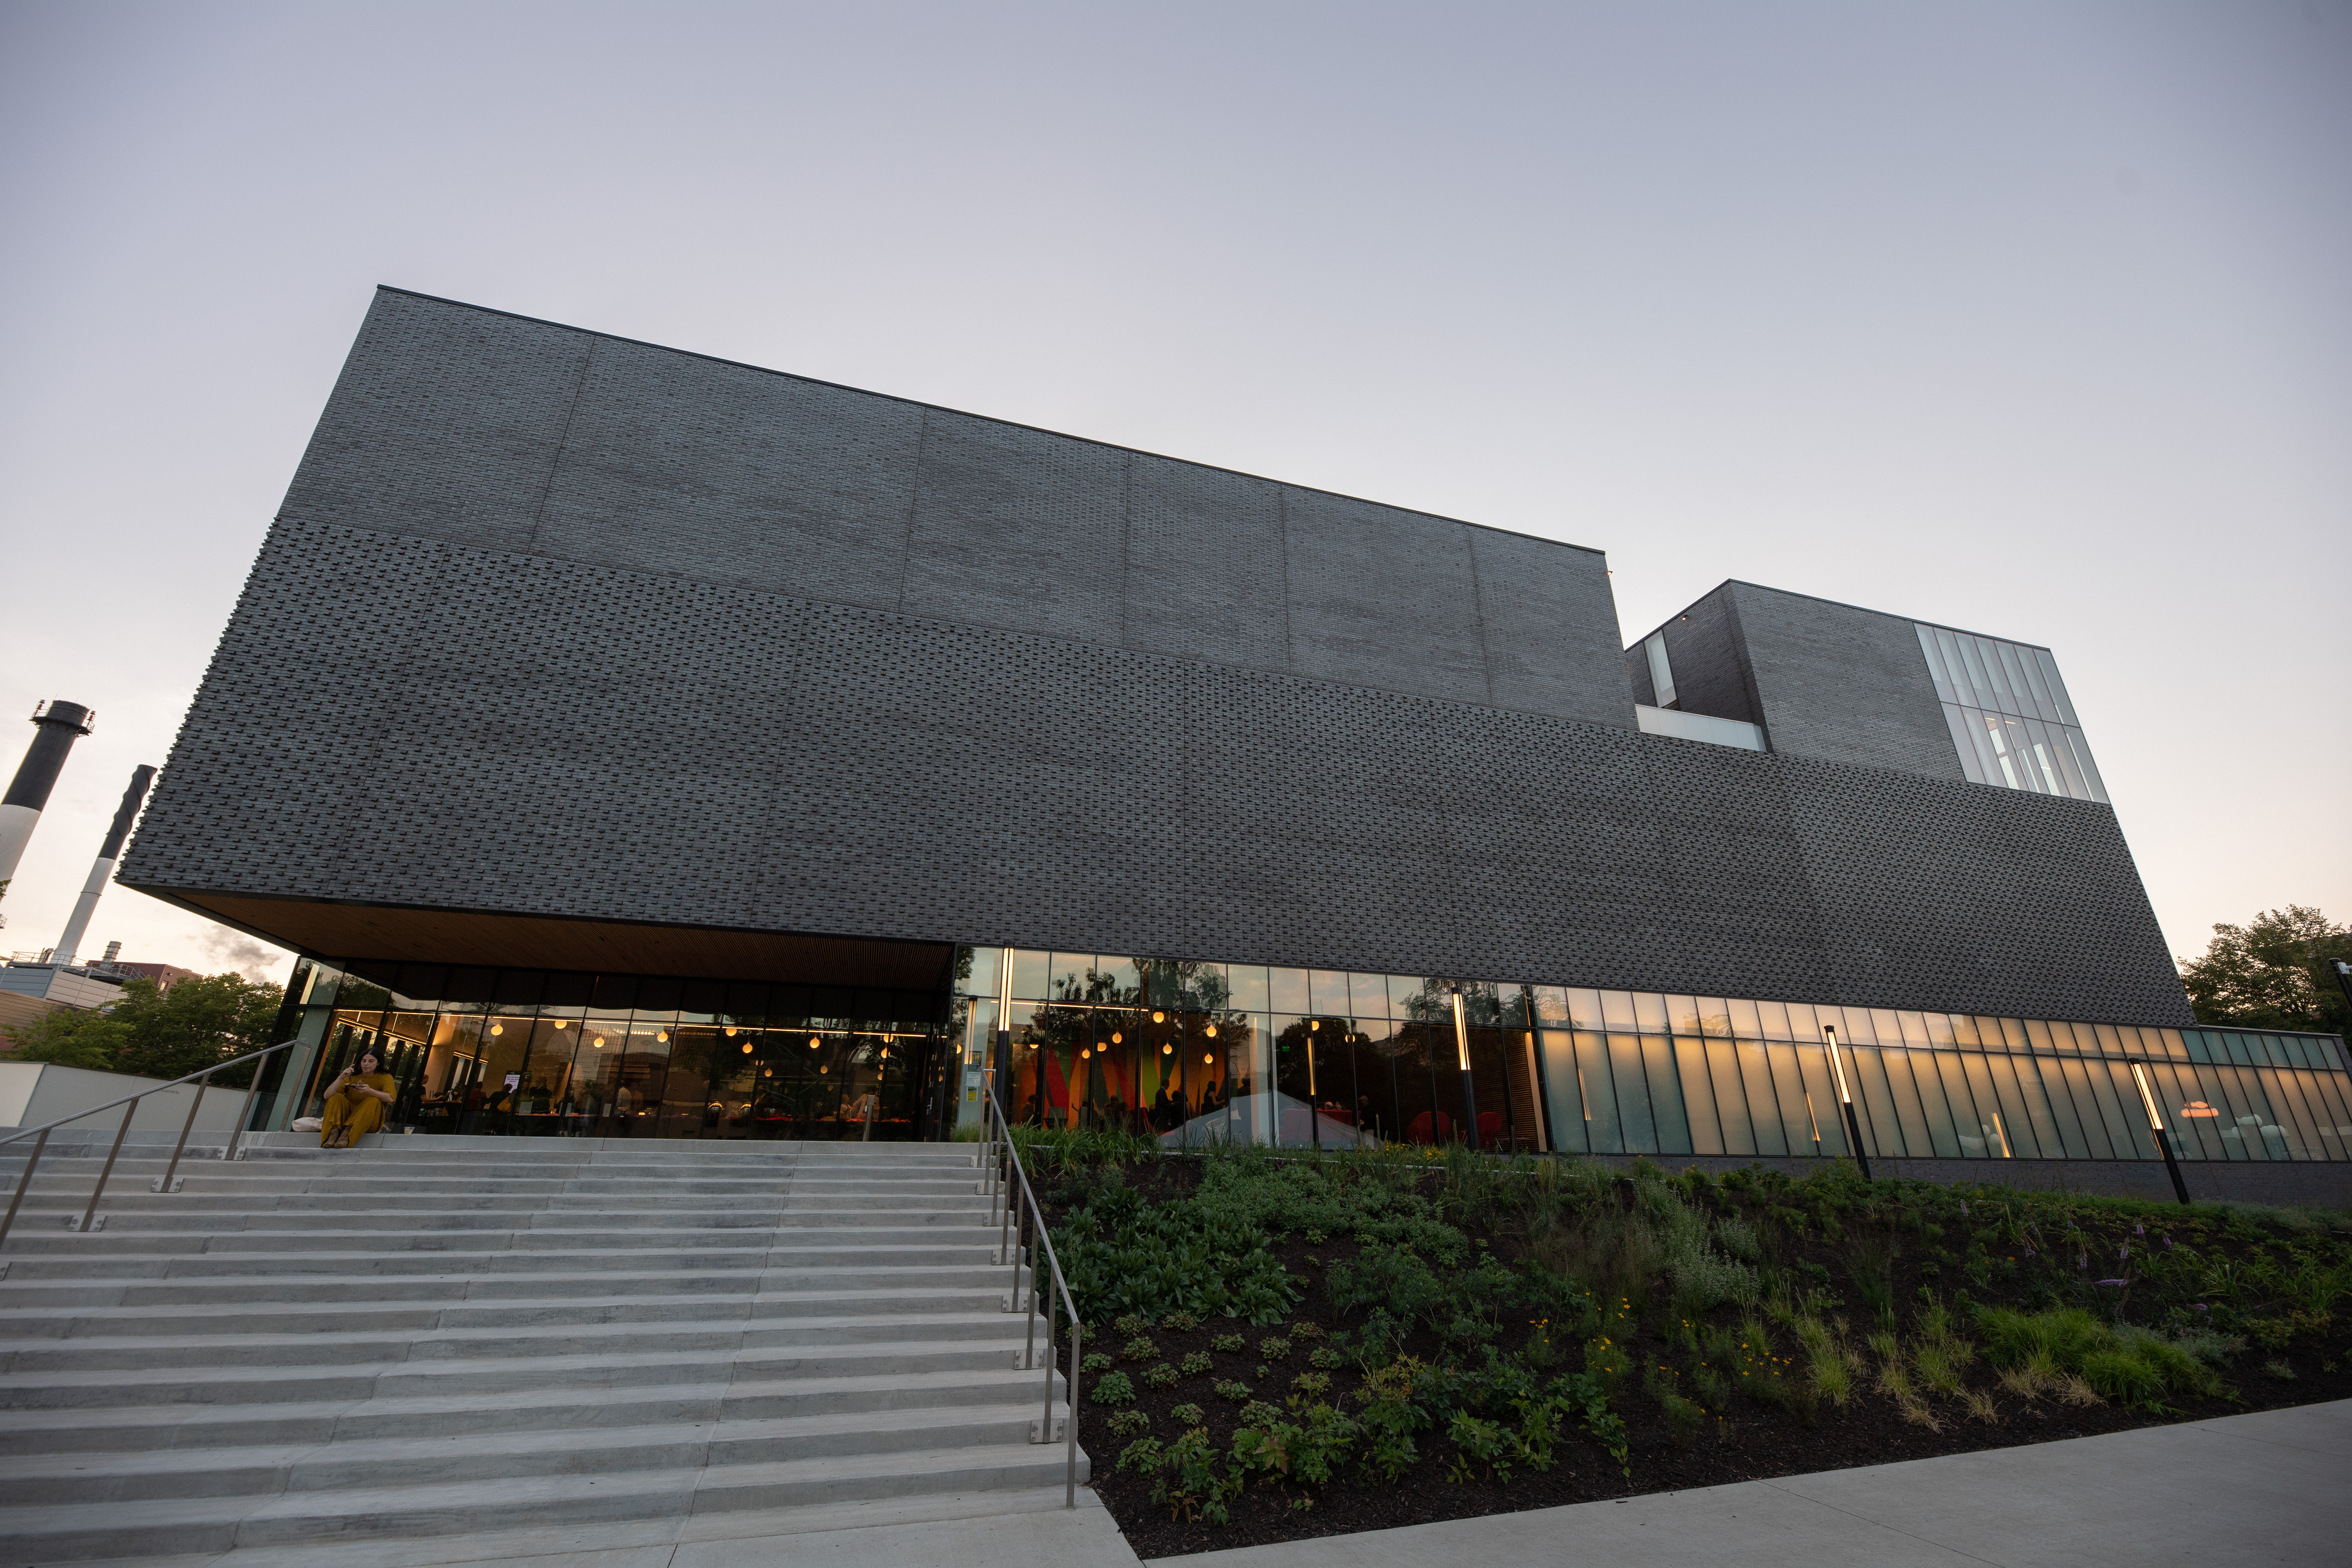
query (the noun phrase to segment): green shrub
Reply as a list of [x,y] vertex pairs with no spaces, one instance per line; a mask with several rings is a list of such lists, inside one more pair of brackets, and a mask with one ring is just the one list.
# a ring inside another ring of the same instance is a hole
[[1150,1416],[1137,1408],[1116,1411],[1109,1418],[1107,1424],[1113,1436],[1133,1437],[1147,1432],[1150,1426]]
[[1414,1400],[1413,1379],[1420,1368],[1420,1363],[1407,1357],[1370,1374],[1356,1395],[1362,1405],[1358,1417],[1366,1445],[1360,1462],[1364,1469],[1393,1481],[1416,1463],[1419,1457],[1414,1434],[1431,1425],[1432,1415]]
[[1458,1449],[1457,1458],[1448,1470],[1449,1479],[1458,1483],[1470,1480],[1482,1471],[1486,1479],[1507,1481],[1513,1457],[1510,1437],[1497,1423],[1475,1418],[1466,1410],[1455,1413],[1447,1432]]
[[1241,1353],[1244,1348],[1244,1338],[1237,1333],[1225,1333],[1213,1336],[1210,1341],[1210,1349],[1220,1353]]
[[1173,1407],[1169,1414],[1181,1426],[1188,1428],[1205,1425],[1206,1417],[1202,1408],[1195,1404],[1186,1403]]
[[1179,1381],[1179,1373],[1175,1366],[1163,1361],[1141,1373],[1144,1384],[1156,1389],[1164,1389],[1171,1387]]
[[1087,1374],[1108,1372],[1114,1364],[1112,1357],[1105,1353],[1097,1352],[1086,1354],[1081,1362],[1081,1370]]
[[2137,1356],[2122,1350],[2093,1351],[2083,1358],[2080,1370],[2084,1381],[2104,1396],[2127,1403],[2141,1403],[2154,1398],[2164,1385],[2161,1373]]
[[1269,1479],[1279,1476],[1303,1485],[1319,1486],[1328,1481],[1350,1454],[1360,1432],[1357,1423],[1326,1404],[1310,1406],[1297,1422],[1278,1421],[1237,1428],[1232,1444],[1236,1470],[1254,1471]]
[[1234,1380],[1223,1380],[1214,1384],[1213,1392],[1220,1397],[1238,1403],[1249,1400],[1254,1396],[1254,1391],[1249,1384]]
[[1614,1394],[1624,1386],[1631,1373],[1633,1364],[1629,1352],[1608,1337],[1596,1337],[1587,1342],[1584,1354],[1584,1369],[1607,1393]]
[[1164,1447],[1157,1438],[1144,1437],[1129,1444],[1122,1452],[1115,1467],[1120,1471],[1147,1476],[1155,1475],[1163,1462]]
[[1330,1379],[1328,1373],[1309,1371],[1299,1373],[1293,1378],[1290,1387],[1293,1393],[1305,1399],[1313,1400],[1323,1398],[1328,1393]]
[[1127,1341],[1120,1352],[1123,1359],[1133,1361],[1150,1359],[1158,1353],[1156,1345],[1149,1337],[1139,1336]]
[[1191,1311],[1179,1310],[1169,1314],[1163,1321],[1163,1327],[1171,1332],[1191,1332],[1199,1327],[1200,1320]]
[[1216,1455],[1204,1428],[1194,1427],[1168,1446],[1156,1477],[1152,1501],[1170,1505],[1171,1520],[1181,1517],[1220,1524],[1230,1522],[1226,1499],[1240,1490],[1241,1478],[1231,1473],[1220,1475],[1215,1463]]
[[1128,1375],[1124,1372],[1113,1372],[1097,1379],[1094,1385],[1093,1397],[1097,1404],[1116,1405],[1132,1404],[1137,1394]]
[[1434,1310],[1445,1300],[1448,1294],[1428,1265],[1413,1253],[1402,1248],[1376,1246],[1364,1248],[1355,1258],[1339,1260],[1326,1273],[1325,1290],[1340,1313],[1377,1309],[1394,1320],[1410,1322]]
[[2079,1376],[2102,1395],[2129,1404],[2150,1405],[2165,1394],[2211,1395],[2221,1391],[2221,1381],[2205,1357],[2226,1354],[2227,1337],[2200,1333],[2180,1342],[2134,1325],[2113,1328],[2081,1309],[2055,1309],[2032,1314],[2002,1308],[1979,1308],[1976,1321],[1985,1340],[1988,1361],[2005,1370],[2042,1363]]
[[1198,1375],[1209,1372],[1213,1364],[1210,1355],[1206,1352],[1195,1351],[1185,1354],[1180,1364],[1182,1374],[1188,1376]]
[[1277,1336],[1270,1336],[1260,1340],[1259,1350],[1262,1360],[1269,1363],[1277,1362],[1287,1357],[1292,1348],[1289,1338]]
[[1114,1321],[1114,1331],[1120,1336],[1130,1338],[1145,1333],[1150,1326],[1147,1321],[1139,1315],[1129,1313],[1120,1316]]
[[1328,1345],[1318,1346],[1310,1352],[1308,1359],[1311,1366],[1328,1371],[1336,1370],[1345,1365],[1347,1359],[1342,1352]]
[[1706,1412],[1696,1403],[1682,1395],[1668,1394],[1660,1402],[1673,1440],[1677,1447],[1687,1450],[1694,1447],[1704,1424]]

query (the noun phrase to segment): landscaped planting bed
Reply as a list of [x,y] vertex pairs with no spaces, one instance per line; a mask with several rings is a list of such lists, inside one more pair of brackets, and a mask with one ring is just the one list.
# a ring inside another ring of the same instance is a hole
[[1593,1162],[1397,1150],[1320,1156],[1244,1149],[1164,1158],[1149,1143],[1112,1135],[1021,1134],[1087,1331],[1080,1428],[1099,1492],[1140,1556],[1150,1557],[2020,1444],[2352,1395],[2352,1339],[2336,1316],[2352,1284],[2352,1215],[2231,1205],[2176,1205],[1861,1178],[1843,1166],[1801,1182],[1759,1167],[1717,1178],[1643,1166],[1621,1173]]

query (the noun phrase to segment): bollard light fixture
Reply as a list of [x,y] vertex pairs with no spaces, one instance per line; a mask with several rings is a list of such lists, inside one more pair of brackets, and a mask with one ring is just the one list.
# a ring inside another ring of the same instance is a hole
[[1467,1040],[1465,1006],[1463,993],[1458,986],[1450,989],[1450,1005],[1457,1048],[1457,1060],[1465,1110],[1465,1135],[1468,1147],[1475,1152],[1479,1149],[1479,1144],[1474,1082]]
[[2164,1159],[2178,1200],[2184,1205],[2191,1204],[2183,1175],[2178,1163],[2169,1136],[2163,1121],[2147,1074],[2145,1063],[2142,1058],[2128,1058],[2128,1064],[2148,1120],[2151,1131]]
[[1845,1069],[1836,1036],[1836,1026],[1823,1025],[1822,1030],[1826,1042],[1850,1145],[1859,1172],[1866,1181],[1872,1178],[1866,1152],[1863,1150],[1858,1116],[1851,1094]]

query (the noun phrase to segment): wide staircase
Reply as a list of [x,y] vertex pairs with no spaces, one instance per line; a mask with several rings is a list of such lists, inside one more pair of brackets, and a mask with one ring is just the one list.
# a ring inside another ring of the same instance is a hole
[[[328,1154],[278,1139],[234,1163],[190,1159],[181,1192],[152,1193],[168,1149],[136,1149],[117,1165],[93,1233],[74,1230],[103,1150],[44,1157],[0,1262],[0,1563],[190,1556],[589,1527],[599,1542],[644,1541],[723,1514],[734,1535],[783,1534],[858,1500],[1063,1496],[1066,1388],[1045,1363],[1043,1321],[1007,1307],[1012,1283],[967,1145],[646,1143],[402,1137]],[[21,1146],[0,1150],[1,1197],[22,1172]]]

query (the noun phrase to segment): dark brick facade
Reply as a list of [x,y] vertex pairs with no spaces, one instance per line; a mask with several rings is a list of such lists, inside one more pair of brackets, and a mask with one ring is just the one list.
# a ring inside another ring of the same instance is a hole
[[2171,962],[2108,807],[1804,755],[1768,755],[1636,733],[1601,559],[1592,552],[390,292],[372,314],[184,726],[121,876],[140,888],[701,926],[976,942],[2084,1020],[2188,1023]]

